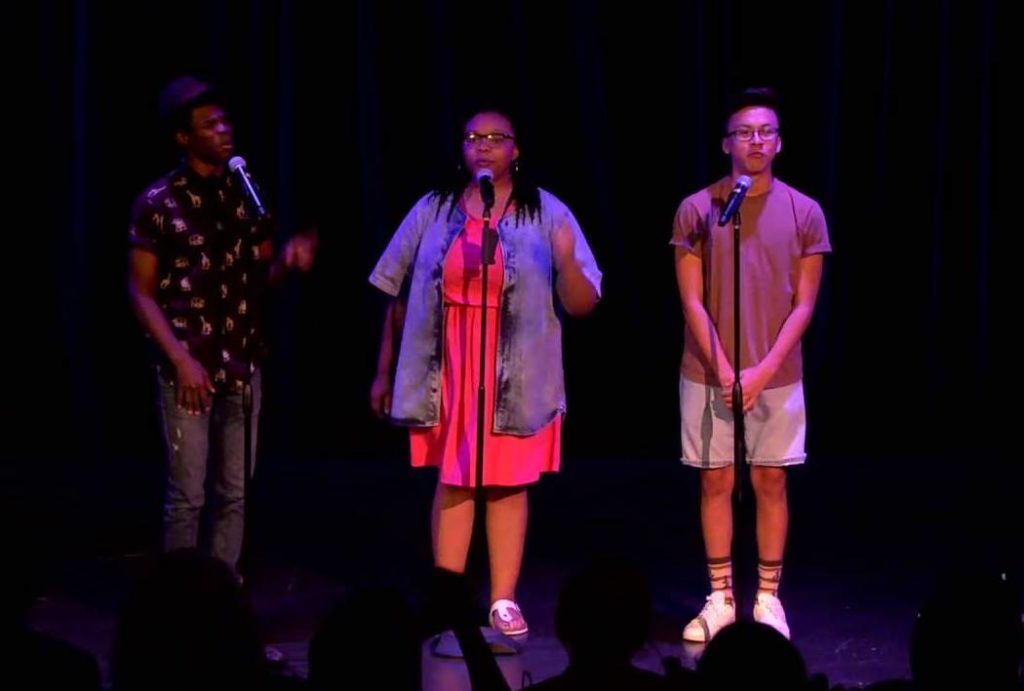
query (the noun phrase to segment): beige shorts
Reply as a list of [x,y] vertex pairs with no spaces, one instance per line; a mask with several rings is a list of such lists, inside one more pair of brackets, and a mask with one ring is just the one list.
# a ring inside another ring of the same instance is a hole
[[[746,458],[750,464],[768,466],[785,466],[802,464],[806,459],[805,448],[806,416],[802,382],[763,390],[752,410],[745,415]],[[734,463],[734,428],[732,411],[727,407],[719,388],[691,381],[680,375],[680,395],[682,462],[686,465],[705,469],[725,467]]]

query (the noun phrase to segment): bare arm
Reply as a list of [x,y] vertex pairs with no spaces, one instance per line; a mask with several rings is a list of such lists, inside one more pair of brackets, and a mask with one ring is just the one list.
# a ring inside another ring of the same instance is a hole
[[573,316],[585,316],[593,310],[597,302],[597,292],[594,286],[584,273],[575,255],[576,240],[572,228],[567,225],[562,225],[552,233],[552,249],[556,272],[556,291],[560,301],[568,313]]
[[728,399],[731,395],[732,384],[735,376],[734,370],[723,347],[715,326],[704,306],[703,274],[701,257],[677,247],[675,251],[675,261],[677,281],[685,320],[705,360],[712,365],[725,395]]
[[280,282],[289,270],[298,270],[304,273],[312,269],[319,241],[318,230],[315,226],[296,234],[286,243],[275,258],[273,244],[269,239],[260,244],[260,258],[265,261],[271,261],[269,272],[269,281],[272,286]]
[[407,302],[405,297],[392,298],[388,303],[384,317],[378,361],[377,371],[371,387],[370,398],[371,410],[382,419],[390,414],[395,362],[401,341],[402,330],[404,325]]
[[800,258],[797,287],[793,307],[783,324],[777,337],[769,352],[761,362],[741,372],[741,382],[744,394],[744,409],[749,410],[755,402],[756,398],[780,368],[787,357],[803,336],[811,321],[821,281],[824,258],[820,253]]
[[209,394],[215,390],[207,372],[188,352],[184,346],[176,337],[169,322],[155,299],[159,265],[157,256],[149,251],[135,248],[130,251],[129,293],[133,310],[142,326],[152,337],[176,369],[177,404],[192,414],[204,412],[209,406]]

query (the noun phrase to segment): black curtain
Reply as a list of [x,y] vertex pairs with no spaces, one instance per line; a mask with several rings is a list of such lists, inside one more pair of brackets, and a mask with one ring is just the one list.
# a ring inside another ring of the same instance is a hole
[[289,281],[274,297],[261,455],[297,463],[306,458],[405,458],[404,436],[374,423],[366,406],[384,303],[365,279],[400,218],[458,153],[459,118],[476,102],[511,103],[524,139],[523,164],[575,211],[605,273],[604,299],[593,317],[565,325],[569,402],[564,451],[568,457],[674,460],[678,455],[677,375],[683,329],[668,238],[679,200],[727,171],[720,149],[721,103],[728,92],[746,85],[773,85],[783,93],[783,151],[776,163],[779,177],[822,202],[834,247],[805,351],[811,457],[852,459],[877,455],[929,458],[927,470],[955,471],[965,464],[1005,469],[1001,391],[1015,401],[1013,375],[998,361],[997,259],[1008,254],[996,231],[1000,158],[1008,131],[997,132],[997,25],[1009,18],[998,2],[822,2],[803,7],[731,1],[609,4],[562,0],[541,3],[395,2],[360,0],[330,8],[313,2],[181,2],[125,3],[43,0],[11,17],[7,85],[8,201],[7,328],[6,465],[38,489],[87,479],[130,495],[137,480],[159,481],[159,439],[144,346],[126,300],[126,230],[131,200],[147,183],[174,165],[175,151],[157,126],[156,97],[163,83],[182,72],[208,78],[228,91],[238,144],[281,220],[280,239],[310,222],[319,224],[323,247],[313,275]]

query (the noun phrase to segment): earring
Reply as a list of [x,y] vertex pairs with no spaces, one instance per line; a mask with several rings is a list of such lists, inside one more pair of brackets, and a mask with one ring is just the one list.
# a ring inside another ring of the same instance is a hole
[[514,174],[518,174],[519,172],[520,167],[519,163],[519,159],[517,159],[513,161],[512,168],[512,173]]

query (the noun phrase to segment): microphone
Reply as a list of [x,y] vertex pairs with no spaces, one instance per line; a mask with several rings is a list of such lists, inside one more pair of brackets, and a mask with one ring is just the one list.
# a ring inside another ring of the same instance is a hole
[[493,181],[493,172],[489,169],[484,168],[477,171],[476,178],[480,191],[481,198],[486,209],[493,206],[495,202],[495,191]]
[[247,195],[259,218],[264,218],[267,214],[253,183],[247,172],[245,159],[240,156],[234,156],[228,162],[228,167],[231,172],[237,174]]
[[733,217],[738,211],[744,197],[752,183],[750,176],[742,175],[738,177],[718,220],[718,226],[725,226]]

